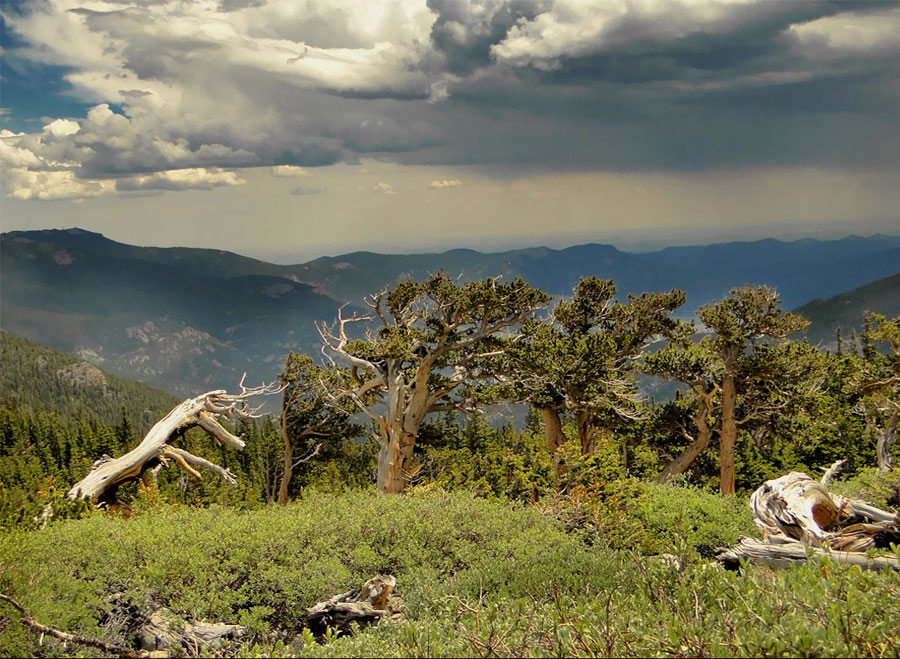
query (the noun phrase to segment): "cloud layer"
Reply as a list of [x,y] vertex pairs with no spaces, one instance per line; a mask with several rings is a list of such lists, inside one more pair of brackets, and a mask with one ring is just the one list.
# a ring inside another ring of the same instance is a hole
[[[8,56],[62,70],[73,95],[93,106],[82,116],[50,116],[41,131],[0,134],[0,158],[10,174],[4,177],[7,194],[23,200],[239,185],[234,168],[272,166],[274,176],[296,176],[308,168],[372,157],[410,164],[462,164],[523,169],[690,170],[761,166],[809,165],[849,169],[898,168],[900,144],[895,112],[900,103],[900,7],[894,2],[727,0],[605,0],[388,0],[384,2],[264,0],[129,3],[118,0],[48,0],[5,7],[4,20],[17,38]],[[5,107],[3,119],[24,110]]]

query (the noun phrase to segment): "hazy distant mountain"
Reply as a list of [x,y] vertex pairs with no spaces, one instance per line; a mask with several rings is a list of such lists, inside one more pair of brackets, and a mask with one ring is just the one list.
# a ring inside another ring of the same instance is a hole
[[830,348],[836,347],[836,331],[839,326],[845,339],[849,339],[853,330],[861,332],[863,321],[863,313],[867,311],[884,315],[890,318],[900,316],[900,274],[872,282],[828,299],[816,299],[794,310],[811,321],[806,333],[811,343],[817,343]]
[[9,232],[0,239],[0,323],[3,329],[86,359],[116,374],[138,379],[183,395],[214,387],[233,388],[244,370],[253,383],[274,378],[287,351],[317,351],[316,320],[332,320],[341,301],[359,305],[366,294],[407,279],[419,279],[441,270],[469,281],[495,275],[518,276],[554,295],[568,295],[579,278],[590,274],[615,280],[622,294],[683,288],[689,296],[682,315],[691,315],[698,305],[723,296],[732,286],[763,282],[777,287],[788,309],[815,298],[827,297],[900,271],[900,236],[851,237],[837,241],[765,241],[671,248],[644,254],[625,253],[610,245],[588,244],[557,250],[543,247],[492,253],[458,249],[438,254],[390,255],[360,252],[293,265],[277,265],[220,250],[142,247],[122,244],[82,229]]
[[731,242],[704,246],[672,247],[638,256],[651,265],[678,268],[686,275],[680,285],[697,299],[720,298],[732,287],[747,284],[768,284],[777,288],[786,307],[790,308],[815,298],[830,297],[874,280],[900,272],[900,236],[875,235],[871,237],[850,236],[841,240],[825,241],[810,239],[787,242],[771,239],[749,242]]
[[[0,321],[5,330],[80,357],[117,374],[137,379],[182,395],[195,395],[199,389],[234,388],[245,370],[251,383],[271,378],[278,372],[282,356],[290,351],[313,351],[318,337],[313,322],[332,319],[339,303],[312,290],[310,286],[279,276],[248,274],[235,275],[244,257],[204,250],[178,250],[185,258],[141,259],[155,250],[120,245],[98,235],[77,231],[17,233],[2,235]],[[218,276],[206,274],[218,258],[225,263]]]

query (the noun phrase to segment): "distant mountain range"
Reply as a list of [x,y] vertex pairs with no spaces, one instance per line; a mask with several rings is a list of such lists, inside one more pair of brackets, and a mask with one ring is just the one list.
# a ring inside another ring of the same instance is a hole
[[900,273],[892,276],[869,283],[849,291],[827,299],[816,299],[794,310],[809,320],[810,324],[806,334],[810,342],[832,350],[837,344],[836,331],[839,327],[844,338],[849,340],[853,331],[861,332],[863,324],[863,314],[869,311],[882,314],[889,318],[900,316]]
[[333,319],[341,302],[359,305],[366,294],[405,279],[419,279],[441,270],[468,280],[498,275],[518,276],[556,296],[567,295],[580,276],[594,275],[615,280],[622,294],[682,288],[689,297],[683,315],[690,315],[697,306],[723,296],[734,286],[765,283],[777,287],[787,309],[817,298],[827,298],[900,272],[900,236],[850,237],[835,241],[803,240],[791,242],[768,240],[673,248],[642,254],[625,253],[610,245],[588,244],[558,250],[541,247],[494,253],[458,249],[438,254],[390,255],[360,252],[293,265],[278,265],[219,250],[128,246],[80,229],[4,233],[0,240],[0,328],[78,356],[107,370],[183,395],[193,395],[206,388],[233,388],[244,370],[252,383],[272,379],[280,367],[281,357],[289,351],[317,352],[319,339],[313,323]]

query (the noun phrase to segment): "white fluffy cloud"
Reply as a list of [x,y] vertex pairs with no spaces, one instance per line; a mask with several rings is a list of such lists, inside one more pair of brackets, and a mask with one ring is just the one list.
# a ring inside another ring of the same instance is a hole
[[[825,143],[838,160],[851,152],[841,140],[858,140],[857,126],[865,123],[865,103],[884,103],[884,89],[849,96],[861,115],[844,114],[846,126],[823,112],[797,132],[793,114],[802,105],[796,97],[766,99],[761,125],[775,127],[750,139],[751,149],[713,148],[720,142],[708,132],[717,129],[726,141],[749,130],[742,98],[714,96],[737,89],[780,89],[820,81],[847,85],[848,76],[871,70],[889,78],[900,39],[900,13],[894,8],[859,9],[827,2],[772,2],[768,0],[471,0],[258,0],[163,1],[128,5],[114,0],[46,0],[4,18],[27,46],[15,48],[16,56],[70,68],[65,78],[79,98],[93,105],[84,117],[53,117],[39,132],[0,138],[0,157],[7,167],[47,173],[62,188],[111,179],[177,188],[184,183],[152,176],[152,172],[194,171],[266,166],[274,176],[299,176],[308,168],[375,157],[405,162],[541,165],[558,161],[590,166],[705,167],[736,156],[769,163],[779,149],[793,160],[812,161]],[[634,127],[635,116],[662,113],[667,121],[650,137]],[[9,179],[26,185],[19,194],[41,199],[36,182],[18,175]],[[843,89],[815,91],[826,100],[847,97]],[[896,70],[886,87],[896,95]],[[199,177],[197,187],[213,185],[209,177]],[[683,163],[672,162],[673,154],[684,154]],[[110,185],[87,186],[107,192]]]
[[216,187],[241,185],[247,182],[232,171],[225,171],[217,169],[195,168],[172,170],[158,172],[148,175],[141,175],[124,178],[116,181],[116,191],[133,191],[154,190],[177,191],[192,189],[212,189]]
[[286,165],[280,165],[269,168],[273,176],[280,177],[295,177],[308,175],[308,171],[301,167]]

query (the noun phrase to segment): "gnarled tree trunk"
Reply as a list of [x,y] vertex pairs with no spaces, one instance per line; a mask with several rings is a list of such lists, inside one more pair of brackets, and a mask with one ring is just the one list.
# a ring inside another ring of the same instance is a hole
[[416,436],[410,433],[404,432],[402,428],[390,427],[385,421],[381,439],[381,444],[378,457],[377,480],[378,491],[394,494],[403,492],[417,471],[418,465],[413,466],[413,452]]
[[698,394],[700,401],[699,409],[692,419],[697,429],[696,437],[689,434],[682,425],[682,436],[690,442],[686,449],[677,457],[667,464],[657,479],[657,483],[666,483],[673,475],[683,473],[709,444],[714,431],[708,424],[708,417],[712,410],[712,401],[719,389],[716,384],[712,389]]
[[98,460],[87,475],[67,492],[70,499],[98,500],[105,503],[114,502],[117,488],[122,484],[140,477],[147,470],[173,460],[194,477],[202,481],[202,477],[195,467],[211,470],[231,485],[238,484],[229,470],[181,449],[169,445],[191,427],[201,427],[220,444],[242,450],[245,442],[231,433],[218,422],[221,418],[253,418],[257,410],[248,408],[246,402],[247,398],[254,395],[276,393],[273,385],[247,389],[241,384],[242,393],[238,394],[229,394],[222,390],[211,391],[181,402],[165,417],[153,426],[138,446],[123,456]]

